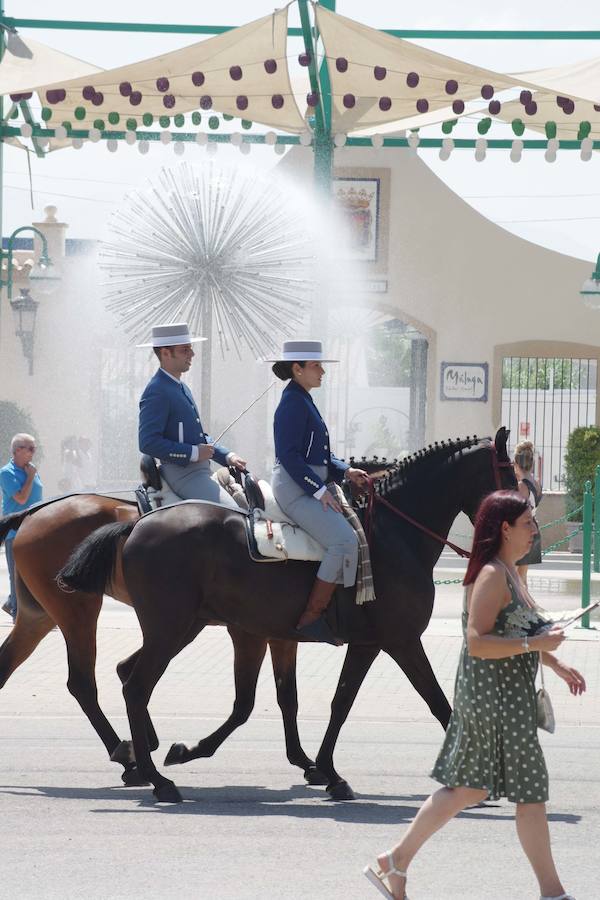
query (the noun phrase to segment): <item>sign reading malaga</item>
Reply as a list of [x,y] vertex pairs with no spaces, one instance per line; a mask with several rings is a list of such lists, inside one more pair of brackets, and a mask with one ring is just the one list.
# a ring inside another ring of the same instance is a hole
[[460,363],[442,362],[441,369],[440,396],[442,400],[456,400],[488,402],[488,363]]

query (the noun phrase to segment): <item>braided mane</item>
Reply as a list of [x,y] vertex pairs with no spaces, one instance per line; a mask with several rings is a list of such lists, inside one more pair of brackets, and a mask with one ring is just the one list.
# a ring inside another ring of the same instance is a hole
[[[390,465],[384,457],[380,460],[375,456],[371,461],[364,458],[357,460],[352,456],[349,463],[354,466],[376,469],[379,462],[379,468],[386,468],[385,473],[375,480],[375,492],[384,497],[397,488],[407,486],[416,475],[422,475],[424,471],[433,468],[457,453],[487,442],[491,442],[491,438],[468,437],[460,439],[437,442],[424,448],[401,460],[394,460]],[[358,505],[363,506],[367,501],[362,497]]]

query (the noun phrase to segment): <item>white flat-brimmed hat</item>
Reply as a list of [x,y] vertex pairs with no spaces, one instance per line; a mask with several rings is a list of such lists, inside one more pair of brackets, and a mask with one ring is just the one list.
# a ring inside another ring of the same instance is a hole
[[173,323],[155,326],[152,329],[152,338],[151,342],[137,345],[138,348],[149,347],[157,348],[160,347],[169,347],[179,345],[183,345],[207,340],[207,338],[198,336],[194,337],[190,335],[187,323]]
[[274,358],[262,360],[265,362],[291,362],[316,361],[332,363],[340,361],[336,359],[324,359],[321,341],[306,340],[300,341],[296,340],[284,341],[281,354]]

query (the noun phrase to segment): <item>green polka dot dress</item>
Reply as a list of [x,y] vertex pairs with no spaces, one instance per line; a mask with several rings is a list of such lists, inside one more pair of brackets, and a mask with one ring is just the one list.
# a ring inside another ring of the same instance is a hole
[[[491,800],[506,797],[515,803],[539,803],[548,800],[548,775],[537,733],[535,679],[539,655],[536,651],[500,659],[481,659],[470,656],[466,644],[466,592],[462,620],[464,640],[455,683],[454,707],[445,739],[431,776],[447,787],[467,787],[487,790]],[[534,623],[541,623],[539,615],[523,603],[509,579],[510,603],[500,611],[491,633],[508,637],[524,637]]]

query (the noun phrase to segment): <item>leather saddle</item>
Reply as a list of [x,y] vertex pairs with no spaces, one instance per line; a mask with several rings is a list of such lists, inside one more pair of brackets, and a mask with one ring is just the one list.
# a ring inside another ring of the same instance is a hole
[[[319,562],[323,557],[325,549],[290,519],[277,504],[268,481],[257,480],[248,471],[243,477],[237,469],[224,467],[215,472],[212,476],[235,500],[244,516],[250,557],[257,562],[284,562],[291,558]],[[186,502],[170,488],[154,458],[143,454],[140,463],[142,482],[135,492],[140,514],[144,515],[165,506]]]

